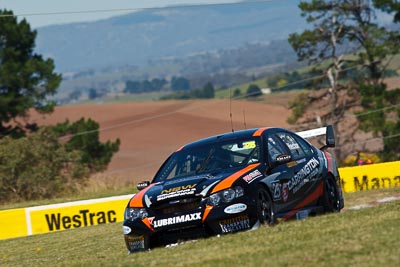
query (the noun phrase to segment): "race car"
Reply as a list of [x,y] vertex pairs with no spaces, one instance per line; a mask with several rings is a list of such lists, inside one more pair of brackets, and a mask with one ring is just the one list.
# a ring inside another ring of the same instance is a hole
[[[131,198],[125,210],[123,226],[124,239],[129,253],[145,250],[186,240],[258,228],[262,224],[273,225],[279,220],[304,217],[315,214],[327,212],[339,212],[344,206],[338,170],[334,157],[326,149],[336,145],[332,126],[323,127],[297,133],[281,128],[261,128],[236,131],[210,137],[185,145],[170,155],[162,165],[152,180],[139,183],[137,187],[140,191]],[[325,134],[325,146],[318,148],[310,143],[306,138]]]

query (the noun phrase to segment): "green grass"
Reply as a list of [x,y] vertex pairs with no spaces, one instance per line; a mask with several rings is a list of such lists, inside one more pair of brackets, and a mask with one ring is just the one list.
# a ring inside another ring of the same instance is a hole
[[[284,222],[272,227],[261,227],[256,230],[188,242],[172,248],[158,248],[151,251],[127,255],[120,223],[95,226],[53,233],[0,241],[0,266],[158,266],[336,266],[400,266],[400,256],[398,250],[400,243],[398,227],[400,219],[400,200],[378,206],[357,211],[351,211],[314,217],[299,221]],[[346,194],[347,207],[358,204],[360,198],[367,202],[400,193],[400,187],[389,189],[368,191]]]

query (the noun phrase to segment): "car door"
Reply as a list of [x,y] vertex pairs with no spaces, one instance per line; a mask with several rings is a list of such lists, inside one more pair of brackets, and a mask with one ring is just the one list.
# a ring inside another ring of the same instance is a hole
[[279,138],[275,133],[268,132],[264,137],[266,149],[266,156],[268,163],[267,179],[267,183],[271,191],[271,193],[274,203],[276,213],[282,213],[290,210],[293,206],[289,192],[287,189],[287,184],[289,180],[293,177],[294,173],[292,168],[288,168],[287,164],[291,163],[290,162],[290,152],[283,142]]
[[282,191],[288,191],[288,195],[290,196],[290,206],[300,208],[299,204],[311,193],[314,187],[314,181],[317,180],[318,170],[320,164],[316,156],[309,145],[294,134],[286,131],[277,132],[279,138],[286,146],[290,152],[292,160],[287,166],[293,175],[287,182],[287,184],[282,185]]

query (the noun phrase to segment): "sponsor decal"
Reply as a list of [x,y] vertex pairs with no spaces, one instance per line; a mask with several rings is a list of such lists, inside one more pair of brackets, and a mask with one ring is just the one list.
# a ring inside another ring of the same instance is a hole
[[150,197],[146,194],[144,198],[146,206],[147,207],[149,208],[152,204],[151,199],[151,197]]
[[188,182],[193,180],[197,180],[206,178],[210,178],[209,177],[208,175],[196,175],[194,176],[182,178],[179,178],[173,179],[169,181],[166,181],[164,185],[167,186],[168,186],[184,182]]
[[292,161],[290,162],[289,162],[285,165],[288,165],[286,166],[290,168],[296,166],[298,163],[296,161]]
[[285,202],[287,202],[289,193],[289,190],[288,183],[283,183],[282,188],[282,200]]
[[130,248],[130,250],[140,249],[144,249],[144,237],[142,236],[138,237],[128,237],[128,244]]
[[273,196],[274,200],[280,200],[281,198],[281,187],[282,187],[280,183],[278,182],[272,184],[273,188],[273,193],[274,191]]
[[284,183],[282,184],[278,182],[272,184],[273,190],[273,197],[275,201],[283,199],[283,202],[287,202],[289,193],[288,184],[289,183]]
[[296,161],[298,163],[296,164],[300,164],[306,161],[306,159],[304,158],[301,159]]
[[260,171],[256,169],[257,170],[255,170],[248,174],[243,177],[243,180],[250,184],[253,181],[257,178],[261,177],[262,175]]
[[246,210],[247,209],[247,205],[242,203],[236,203],[238,204],[234,204],[229,206],[224,209],[224,212],[228,214],[234,214],[239,213]]
[[190,185],[186,185],[162,190],[161,194],[157,196],[157,201],[173,198],[181,196],[191,195],[195,194],[196,186],[198,184],[194,184]]
[[83,210],[79,210],[79,213],[71,216],[65,215],[65,216],[60,213],[45,214],[47,224],[49,231],[53,231],[62,229],[67,229],[98,224],[112,223],[116,221],[116,212],[112,210],[106,212],[100,211],[102,212],[91,212],[87,209]]
[[123,226],[123,234],[127,235],[128,234],[131,232],[131,228],[127,226]]
[[254,141],[246,141],[248,142],[243,142],[243,148],[246,149],[255,148],[256,146],[256,142]]
[[304,179],[308,176],[310,177],[315,176],[318,171],[319,162],[317,159],[313,158],[312,159],[311,158],[306,164],[299,172],[298,171],[290,181],[289,179],[288,186],[289,190],[290,190],[294,193],[298,191],[309,179]]
[[244,216],[240,216],[233,218],[227,219],[219,221],[219,224],[223,233],[227,233],[234,232],[241,230],[249,229],[250,227],[250,223],[249,219],[247,215],[242,215]]
[[163,219],[157,220],[151,220],[152,223],[154,228],[156,228],[166,226],[183,223],[193,221],[201,220],[201,212],[196,213],[190,214],[185,215],[177,216],[170,218]]
[[298,144],[296,143],[286,143],[290,150],[295,150],[300,148]]
[[138,189],[139,188],[142,188],[143,189],[147,187],[150,183],[146,182],[141,182],[137,184]]
[[291,159],[291,156],[287,154],[281,154],[283,155],[279,155],[276,157],[276,161],[280,162],[285,161]]

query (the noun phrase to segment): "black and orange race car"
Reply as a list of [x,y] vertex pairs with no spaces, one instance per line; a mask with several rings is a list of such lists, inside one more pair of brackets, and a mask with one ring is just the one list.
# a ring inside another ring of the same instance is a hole
[[[331,153],[327,152],[326,148],[335,146],[333,128],[329,126],[297,133],[281,128],[264,128],[243,130],[214,136],[188,144],[171,154],[161,167],[151,182],[147,181],[138,184],[139,192],[129,201],[124,215],[123,230],[125,240],[129,253],[178,242],[182,240],[191,239],[258,228],[260,224],[274,224],[279,219],[301,218],[322,212],[339,212],[344,205],[337,166]],[[321,148],[315,147],[304,138],[325,134],[325,145]]]

